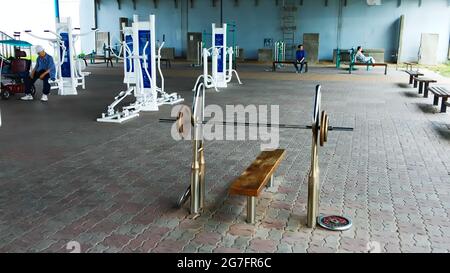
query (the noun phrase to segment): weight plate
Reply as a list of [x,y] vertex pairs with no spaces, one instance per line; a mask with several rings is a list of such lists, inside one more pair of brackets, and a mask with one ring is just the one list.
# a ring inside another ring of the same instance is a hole
[[183,134],[184,130],[184,115],[182,111],[181,110],[178,114],[177,119],[177,127],[179,134]]
[[328,117],[325,111],[322,111],[321,115],[320,128],[320,146],[324,146],[324,144],[327,140],[328,126]]
[[319,216],[317,220],[318,224],[322,227],[329,230],[336,231],[342,231],[350,229],[352,225],[352,221],[350,219],[343,216],[332,215],[330,216]]

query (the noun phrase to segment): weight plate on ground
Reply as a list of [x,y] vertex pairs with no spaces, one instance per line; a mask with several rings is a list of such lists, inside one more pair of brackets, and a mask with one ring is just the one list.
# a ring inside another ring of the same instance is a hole
[[329,230],[336,231],[342,231],[350,229],[352,225],[352,221],[348,218],[342,216],[332,215],[330,216],[319,216],[317,220],[318,224],[322,227]]

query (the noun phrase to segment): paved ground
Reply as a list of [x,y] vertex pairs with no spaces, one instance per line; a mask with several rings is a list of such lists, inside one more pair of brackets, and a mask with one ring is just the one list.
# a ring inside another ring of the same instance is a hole
[[[219,93],[207,92],[207,104],[280,104],[281,122],[299,124],[309,122],[315,84],[323,85],[322,105],[329,113],[332,126],[354,126],[354,132],[330,132],[328,144],[319,150],[322,182],[320,212],[324,214],[337,213],[351,217],[354,222],[353,229],[343,232],[332,232],[317,228],[312,230],[305,227],[306,186],[310,152],[311,132],[304,130],[280,130],[280,147],[287,148],[287,158],[279,168],[274,188],[263,193],[257,204],[257,225],[245,224],[245,198],[226,196],[229,183],[259,154],[261,141],[208,141],[206,145],[207,175],[207,207],[200,218],[192,220],[187,217],[187,208],[175,209],[175,202],[189,183],[191,152],[190,141],[174,141],[170,135],[170,125],[158,123],[158,118],[170,117],[170,107],[166,106],[156,113],[147,113],[122,125],[96,123],[96,119],[121,87],[121,68],[103,70],[103,64],[88,68],[94,74],[87,79],[88,89],[73,97],[50,96],[50,103],[16,101],[0,101],[3,124],[0,131],[0,252],[67,252],[68,241],[78,241],[83,252],[367,252],[369,248],[386,252],[449,252],[450,245],[450,116],[439,113],[432,105],[432,99],[419,96],[416,90],[406,85],[407,75],[390,67],[388,76],[384,76],[381,68],[368,72],[361,69],[350,75],[330,67],[310,67],[310,74],[296,75],[288,69],[276,73],[265,72],[266,66],[241,65],[239,69],[244,86],[234,85]],[[165,73],[167,88],[181,93],[190,105],[192,87],[200,70],[194,71],[185,64],[179,64]]]

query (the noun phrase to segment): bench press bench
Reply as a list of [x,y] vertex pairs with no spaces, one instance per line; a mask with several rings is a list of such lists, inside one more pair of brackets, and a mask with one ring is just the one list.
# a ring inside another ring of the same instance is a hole
[[280,164],[286,153],[284,149],[277,149],[272,151],[263,151],[258,156],[246,170],[237,178],[233,181],[230,187],[229,192],[230,195],[242,195],[247,196],[247,222],[253,224],[255,221],[255,203],[256,199],[260,194],[265,185],[269,187],[273,185],[273,175]]
[[432,92],[434,95],[433,105],[437,106],[440,96],[442,99],[441,107],[440,112],[445,114],[447,106],[450,106],[450,105],[447,101],[450,96],[450,90],[444,87],[439,87],[436,86],[432,87],[428,87],[428,91]]
[[[276,72],[276,64],[292,64],[295,68],[296,61],[273,61],[272,67],[272,71]],[[305,68],[305,73],[309,72],[308,71],[308,62],[306,61],[304,62]],[[300,65],[299,63],[298,65]]]
[[387,75],[387,63],[366,63],[352,62],[350,63],[349,64],[349,74],[351,74],[354,66],[366,66],[368,71],[370,66],[374,67],[377,66],[384,66],[385,68],[384,76],[385,75]]

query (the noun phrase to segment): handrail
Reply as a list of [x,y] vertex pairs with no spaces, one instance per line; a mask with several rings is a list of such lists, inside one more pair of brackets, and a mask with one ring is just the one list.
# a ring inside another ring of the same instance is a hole
[[[14,46],[11,45],[1,44],[0,49],[0,55],[7,59],[8,58],[14,55]],[[14,38],[4,32],[0,31],[0,40],[14,39]]]

